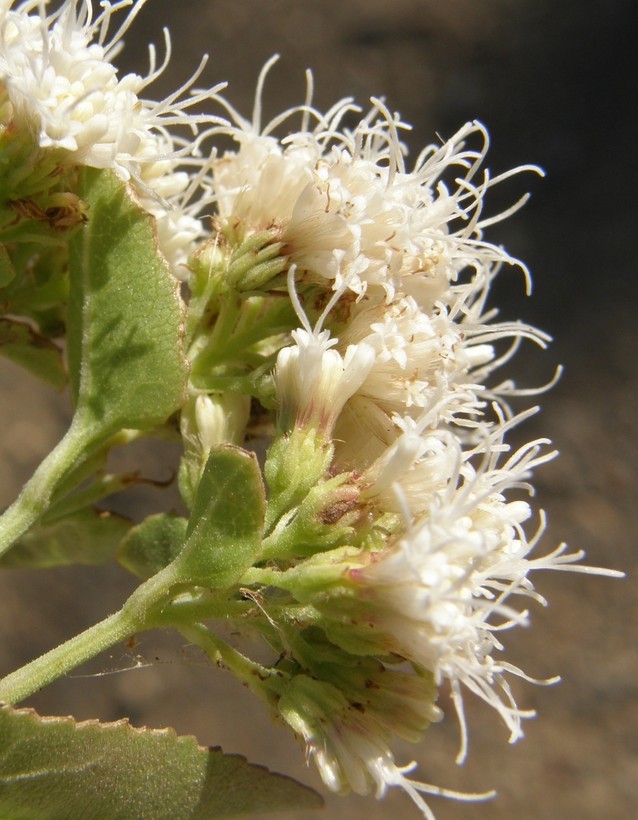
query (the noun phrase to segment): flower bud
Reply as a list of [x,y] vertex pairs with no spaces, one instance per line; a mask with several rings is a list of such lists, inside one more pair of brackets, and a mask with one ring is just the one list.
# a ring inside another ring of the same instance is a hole
[[197,486],[208,457],[214,447],[224,444],[241,444],[243,438],[250,408],[249,397],[226,393],[222,394],[191,396],[182,410],[181,427],[185,450],[180,466],[179,483],[181,493],[189,505],[194,497]]
[[326,330],[313,334],[301,328],[291,333],[296,344],[280,350],[277,360],[275,378],[280,407],[280,427],[285,430],[297,426],[313,426],[328,437],[342,408],[361,386],[374,362],[374,350],[366,344],[349,345],[344,356],[331,348],[337,343]]
[[342,474],[326,481],[321,481],[311,488],[292,516],[286,518],[282,525],[278,526],[263,546],[263,556],[281,559],[288,559],[311,555],[352,543],[356,536],[355,528],[362,516],[363,509],[360,502],[360,489],[352,481],[351,474]]

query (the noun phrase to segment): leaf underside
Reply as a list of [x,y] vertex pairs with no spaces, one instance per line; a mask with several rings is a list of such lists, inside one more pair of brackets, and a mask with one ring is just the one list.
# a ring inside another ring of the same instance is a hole
[[261,814],[290,809],[318,809],[323,803],[318,794],[293,780],[249,763],[240,756],[223,754],[222,750],[201,748],[192,736],[179,736],[171,729],[155,730],[134,728],[124,720],[108,724],[91,721],[76,723],[72,717],[41,717],[32,710],[2,706],[0,710],[0,817],[7,820],[193,820],[228,817],[257,812]]
[[12,550],[0,557],[0,568],[45,568],[75,564],[98,565],[113,560],[117,546],[132,526],[131,521],[112,513],[91,508],[84,508],[48,523],[40,522],[30,529],[15,545]]
[[102,433],[124,428],[146,429],[162,423],[180,406],[184,398],[187,364],[183,350],[184,308],[180,300],[178,284],[158,250],[153,219],[132,198],[126,185],[113,173],[84,169],[79,191],[89,207],[89,223],[72,239],[70,259],[70,294],[67,341],[70,379],[77,406],[87,424]]

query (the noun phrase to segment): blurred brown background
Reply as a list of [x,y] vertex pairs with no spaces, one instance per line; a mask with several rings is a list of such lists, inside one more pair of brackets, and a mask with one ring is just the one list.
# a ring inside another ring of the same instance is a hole
[[[526,738],[512,748],[496,716],[468,697],[471,757],[462,769],[453,765],[459,737],[452,712],[417,748],[397,746],[397,760],[420,760],[419,777],[435,784],[463,790],[498,789],[499,799],[488,804],[466,805],[432,799],[439,820],[450,818],[624,820],[638,816],[638,692],[636,564],[638,461],[636,427],[637,288],[633,247],[636,121],[635,70],[636,4],[631,0],[328,0],[321,2],[281,0],[151,0],[138,19],[119,62],[124,70],[145,71],[147,41],[161,42],[161,25],[170,25],[174,50],[172,68],[151,91],[156,97],[184,82],[205,50],[211,54],[206,81],[230,80],[229,98],[248,115],[258,69],[274,51],[283,54],[267,83],[266,108],[271,114],[303,99],[304,68],[314,68],[317,107],[325,109],[339,97],[353,95],[364,105],[371,95],[382,96],[415,127],[408,140],[414,153],[438,134],[448,138],[465,120],[479,118],[490,127],[493,143],[488,165],[496,173],[520,163],[536,162],[548,172],[544,182],[529,175],[491,197],[494,209],[530,188],[534,196],[524,211],[489,234],[530,265],[536,286],[532,300],[524,299],[520,275],[505,271],[492,299],[505,318],[522,317],[556,336],[549,354],[525,350],[508,371],[523,387],[547,382],[559,361],[567,368],[559,385],[541,400],[545,410],[521,432],[528,438],[549,434],[563,455],[538,473],[538,503],[550,513],[546,549],[563,540],[587,551],[588,563],[625,569],[629,579],[618,581],[555,573],[536,579],[551,606],[532,610],[532,630],[513,632],[507,641],[509,658],[535,677],[564,676],[559,687],[516,686],[520,705],[538,709],[540,717],[526,724]],[[94,664],[90,674],[57,684],[31,701],[41,712],[111,720],[130,714],[133,724],[168,725],[322,788],[289,732],[272,725],[258,703],[225,674],[208,666],[176,638],[146,635],[132,653],[120,647]],[[0,577],[0,666],[6,672],[118,608],[133,585],[124,573],[116,569],[5,573]],[[0,417],[3,429],[0,503],[7,504],[66,427],[68,403],[0,361]],[[381,819],[412,809],[406,796],[394,794],[385,800],[328,797],[325,813],[288,816]],[[171,450],[152,449],[144,455],[146,473],[166,478]],[[164,504],[147,489],[137,494],[135,515]]]

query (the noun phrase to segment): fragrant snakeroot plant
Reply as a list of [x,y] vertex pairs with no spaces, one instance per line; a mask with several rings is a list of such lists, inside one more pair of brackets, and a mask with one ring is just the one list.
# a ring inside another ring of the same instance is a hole
[[[221,94],[222,86],[194,92],[203,63],[189,82],[161,102],[141,96],[169,62],[158,65],[152,46],[148,76],[120,75],[112,61],[143,2],[68,0],[49,13],[44,1],[0,4],[0,265],[1,351],[55,387],[68,385],[75,412],[69,431],[0,519],[0,555],[6,568],[117,561],[141,581],[119,611],[0,681],[2,753],[0,815],[83,816],[89,801],[94,816],[200,817],[316,806],[318,797],[303,787],[170,734],[40,717],[13,706],[109,647],[154,627],[172,627],[239,678],[299,739],[331,791],[383,794],[399,785],[428,819],[434,816],[425,795],[484,800],[493,794],[465,795],[422,783],[392,756],[395,736],[416,743],[443,714],[436,703],[439,687],[449,685],[461,728],[460,762],[468,754],[464,704],[468,691],[489,703],[516,741],[529,714],[515,703],[508,680],[527,675],[504,659],[498,633],[529,622],[523,599],[543,600],[533,586],[533,570],[556,569],[619,576],[613,571],[582,566],[582,552],[538,552],[545,520],[529,507],[532,473],[555,455],[544,438],[511,450],[508,434],[536,410],[512,411],[509,398],[533,393],[495,375],[526,338],[544,348],[549,337],[520,321],[499,321],[489,302],[491,284],[502,267],[527,268],[484,237],[486,227],[518,210],[524,199],[496,216],[483,213],[490,189],[533,165],[492,177],[484,167],[489,135],[477,121],[409,160],[400,136],[407,126],[378,99],[364,112],[347,98],[324,114],[313,107],[310,74],[306,101],[263,125],[260,101],[270,62],[259,79],[252,119],[245,119]],[[131,522],[109,512],[106,498],[135,484],[138,476],[109,473],[109,451],[149,435],[177,438],[184,445],[178,480],[184,507]],[[220,637],[214,626],[263,641],[271,660],[258,662]]]

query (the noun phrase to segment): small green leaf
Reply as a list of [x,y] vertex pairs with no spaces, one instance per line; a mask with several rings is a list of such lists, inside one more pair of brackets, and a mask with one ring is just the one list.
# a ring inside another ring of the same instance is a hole
[[0,353],[22,367],[57,389],[61,389],[65,386],[67,378],[61,351],[54,343],[34,331],[28,324],[13,319],[3,318],[0,322]]
[[83,820],[90,817],[105,820],[209,820],[251,813],[261,814],[289,809],[316,809],[322,806],[321,798],[308,788],[289,779],[248,763],[239,756],[225,755],[218,749],[206,749],[198,746],[194,737],[178,737],[173,730],[135,729],[123,720],[108,725],[92,721],[77,723],[70,717],[40,717],[33,710],[2,707],[0,711],[0,816],[5,820]]
[[50,522],[37,524],[18,540],[11,551],[4,554],[0,559],[0,568],[44,568],[74,564],[95,565],[105,563],[113,559],[117,547],[132,525],[129,520],[112,513],[91,508],[85,508]]
[[183,547],[187,526],[187,520],[175,514],[169,513],[149,516],[140,524],[131,529],[121,543],[117,552],[117,559],[120,564],[139,578],[146,579],[154,575],[173,561]]
[[265,507],[265,492],[259,467],[255,455],[232,445],[224,445],[212,450],[199,483],[187,532],[187,539],[184,548],[174,563],[177,573],[185,581],[215,588],[229,587],[253,564],[261,545]]
[[0,245],[0,287],[4,287],[8,284],[15,278],[16,272],[10,257],[4,245]]
[[62,336],[65,330],[68,295],[68,249],[67,245],[45,247],[40,244],[20,243],[6,248],[9,259],[17,274],[2,293],[2,303],[7,314],[32,318],[36,324],[40,333],[45,336]]
[[85,424],[100,435],[124,428],[148,429],[164,422],[183,402],[188,365],[183,350],[184,308],[179,295],[179,285],[158,249],[153,218],[131,198],[128,187],[112,172],[87,168],[82,171],[78,194],[88,205],[88,223],[76,233],[71,243],[70,264],[70,292],[68,322],[68,355],[70,376],[78,410]]

